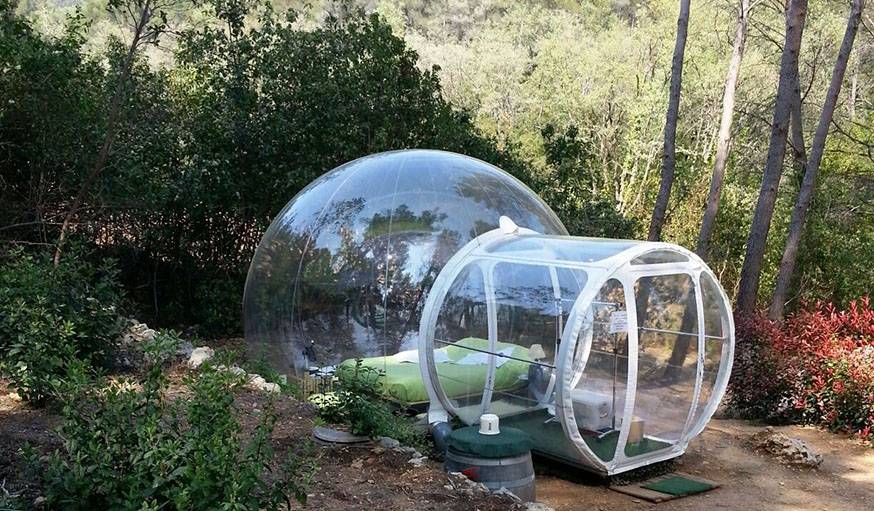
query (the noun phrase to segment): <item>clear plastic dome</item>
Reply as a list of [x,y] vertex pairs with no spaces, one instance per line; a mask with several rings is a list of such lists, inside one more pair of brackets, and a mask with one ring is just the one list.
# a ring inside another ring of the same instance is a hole
[[567,234],[566,229],[548,206],[524,184],[498,168],[478,160],[453,153],[428,150],[409,150],[377,154],[359,159],[328,172],[301,191],[279,213],[263,237],[250,265],[244,297],[245,334],[252,358],[265,361],[282,374],[297,376],[323,370],[333,374],[334,366],[360,358],[383,357],[416,349],[420,314],[431,285],[447,261],[468,242],[497,227],[500,215],[510,215],[519,225],[548,234]]
[[694,254],[672,244],[542,235],[523,229],[516,230],[508,220],[506,228],[490,231],[457,252],[437,278],[422,313],[420,340],[422,375],[430,395],[429,422],[439,424],[453,415],[466,424],[477,424],[482,413],[498,414],[502,425],[522,429],[532,436],[535,452],[603,474],[614,474],[681,455],[692,438],[701,432],[724,394],[732,366],[734,332],[729,301],[708,266]]

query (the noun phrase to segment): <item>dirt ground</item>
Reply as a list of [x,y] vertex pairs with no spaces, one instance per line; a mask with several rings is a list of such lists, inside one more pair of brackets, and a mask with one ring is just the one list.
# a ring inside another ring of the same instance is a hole
[[798,510],[849,511],[874,510],[874,450],[860,441],[814,428],[794,426],[775,427],[776,431],[801,439],[825,458],[817,469],[793,468],[782,464],[768,456],[757,453],[746,440],[764,427],[744,421],[714,419],[701,437],[694,440],[686,454],[676,462],[677,470],[719,482],[721,487],[705,494],[654,504],[612,491],[582,473],[560,478],[550,475],[539,475],[537,479],[537,499],[560,511],[580,508],[580,502],[587,502],[592,511],[655,509],[661,511],[711,509],[742,510]]
[[[655,504],[609,490],[601,479],[563,467],[538,462],[537,490],[538,500],[558,511],[584,508],[593,511],[656,509],[661,511],[703,509],[752,510],[874,510],[874,450],[859,441],[813,428],[787,426],[774,429],[803,440],[825,457],[819,469],[790,468],[767,456],[758,454],[747,442],[748,437],[764,428],[744,421],[714,419],[704,434],[693,442],[687,454],[676,462],[676,469],[719,482],[723,486],[706,494]],[[439,462],[431,461],[419,469],[408,463],[408,455],[366,444],[341,447],[321,445],[317,448],[320,468],[310,492],[308,509],[331,510],[359,509],[430,510],[497,510],[519,508],[504,496],[466,495],[446,485],[450,483]],[[46,410],[32,409],[15,398],[0,380],[0,482],[6,491],[32,498],[39,495],[39,488],[25,469],[19,450],[25,441],[45,452],[55,449],[59,442],[51,430],[58,425],[58,417]],[[278,405],[279,421],[273,435],[274,447],[280,453],[310,439],[315,416],[311,407],[284,395]],[[264,405],[265,396],[242,390],[236,402],[245,426],[252,427],[256,420],[254,412]]]

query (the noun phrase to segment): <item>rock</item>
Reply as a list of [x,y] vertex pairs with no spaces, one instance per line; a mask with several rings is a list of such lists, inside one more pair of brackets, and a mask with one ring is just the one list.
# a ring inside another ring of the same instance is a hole
[[145,323],[141,323],[132,318],[131,322],[131,326],[123,337],[123,341],[128,343],[135,342],[135,343],[152,340],[155,338],[156,334],[155,330],[149,328]]
[[420,454],[418,452],[415,448],[406,446],[401,446],[397,447],[392,449],[392,450],[399,453],[403,454],[407,454],[412,456],[416,456]]
[[751,444],[759,451],[772,455],[785,464],[803,467],[814,468],[818,467],[823,461],[823,456],[815,452],[800,439],[790,437],[782,433],[775,431],[773,427],[767,427],[766,429],[755,434],[750,439]]
[[369,440],[369,438],[365,436],[354,435],[348,432],[343,431],[321,426],[317,426],[313,428],[313,435],[316,439],[324,442],[342,444],[349,444],[365,442]]
[[526,511],[555,511],[552,507],[540,502],[527,502],[525,506]]
[[7,394],[7,397],[12,401],[17,402],[21,402],[22,400],[21,396],[16,392],[11,392]]
[[400,443],[398,440],[388,437],[383,436],[378,438],[378,440],[381,446],[387,449],[396,449],[400,447]]
[[458,493],[467,496],[472,496],[474,492],[483,493],[489,493],[489,489],[484,484],[473,481],[462,473],[458,472],[448,472],[449,482]]
[[428,458],[424,456],[420,455],[419,455],[408,460],[408,463],[413,465],[416,468],[421,468],[427,462]]
[[245,370],[235,365],[233,365],[225,369],[229,372],[235,375],[240,376],[245,375],[247,374]]
[[[237,376],[249,376],[245,370],[235,365],[227,366],[221,364],[214,367],[218,371],[227,372]],[[257,375],[250,375],[253,376],[259,376]]]
[[190,357],[194,349],[193,345],[190,341],[186,340],[182,340],[179,345],[177,349],[177,356],[186,358]]
[[511,491],[504,487],[502,487],[492,493],[496,495],[501,495],[505,496],[509,498],[515,502],[521,502],[521,499],[517,496]]
[[42,496],[39,496],[34,499],[33,503],[33,507],[36,508],[41,508],[45,506],[46,502],[46,498]]
[[191,354],[187,363],[190,368],[197,368],[205,362],[211,359],[214,355],[214,349],[204,346],[194,348]]
[[281,389],[278,384],[266,381],[264,378],[256,374],[248,374],[249,380],[245,387],[253,390],[271,393],[279,393]]

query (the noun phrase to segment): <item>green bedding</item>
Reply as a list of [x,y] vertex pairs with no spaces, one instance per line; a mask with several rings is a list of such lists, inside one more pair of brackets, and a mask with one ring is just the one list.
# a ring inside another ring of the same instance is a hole
[[[488,340],[470,337],[460,340],[453,344],[435,350],[435,358],[444,359],[436,364],[437,372],[442,386],[448,397],[452,398],[482,394],[488,370],[487,360],[490,356],[467,348],[488,350]],[[362,365],[381,371],[378,378],[385,398],[400,403],[411,405],[428,401],[428,396],[421,375],[419,363],[397,361],[394,356],[362,358]],[[497,357],[495,362],[500,363],[495,372],[495,390],[499,391],[514,388],[524,382],[527,376],[529,364],[521,361]],[[495,350],[520,359],[529,360],[527,348],[507,343],[497,342]],[[350,359],[341,363],[337,368],[336,374],[343,381],[355,376],[356,359]],[[483,362],[464,364],[472,360]],[[437,353],[442,352],[445,356]]]

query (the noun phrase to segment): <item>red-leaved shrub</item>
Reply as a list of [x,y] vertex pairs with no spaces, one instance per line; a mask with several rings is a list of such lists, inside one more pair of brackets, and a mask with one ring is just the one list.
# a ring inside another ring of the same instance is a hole
[[799,422],[817,424],[836,430],[852,431],[866,438],[874,438],[874,311],[867,297],[851,303],[847,309],[840,311],[830,304],[819,304],[791,315],[781,324],[770,321],[762,314],[749,318],[736,318],[737,336],[736,354],[727,403],[735,411],[745,416],[780,422]]

